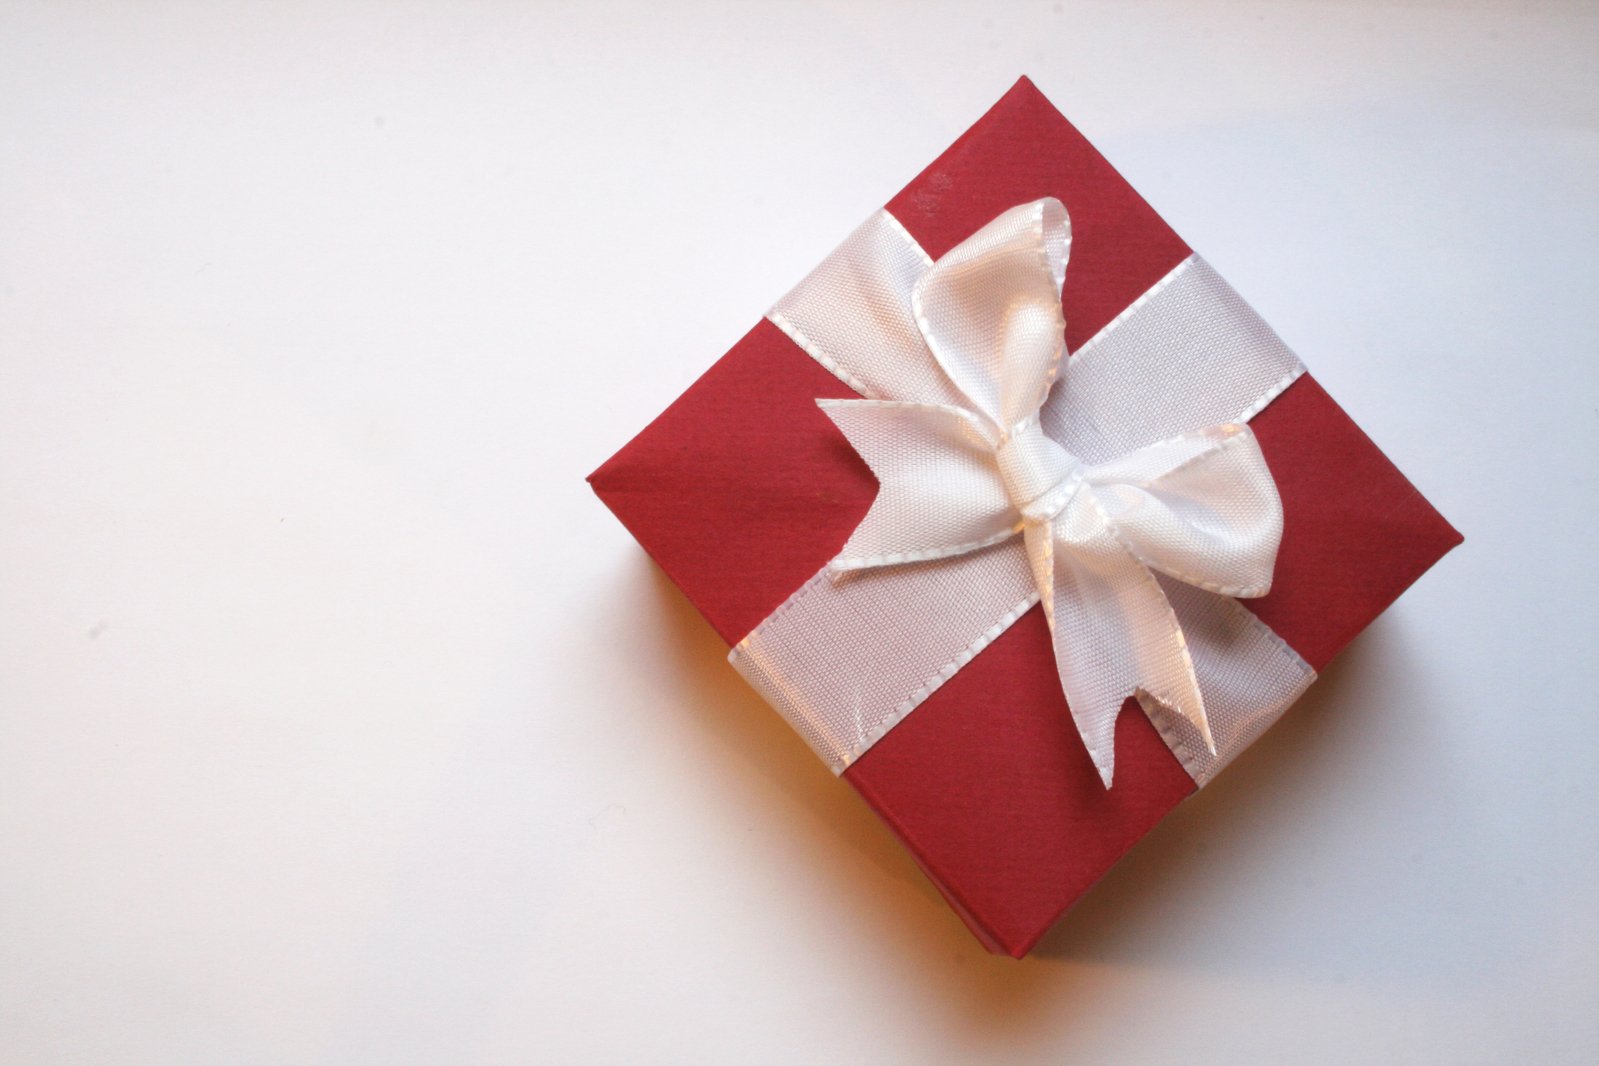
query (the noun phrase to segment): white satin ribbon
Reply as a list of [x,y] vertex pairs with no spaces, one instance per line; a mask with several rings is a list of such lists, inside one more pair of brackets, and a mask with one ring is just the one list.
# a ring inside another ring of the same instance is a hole
[[[880,479],[879,496],[838,557],[732,651],[733,662],[838,770],[842,769],[1040,598],[1051,628],[1060,678],[1073,719],[1107,788],[1114,770],[1114,721],[1127,695],[1136,695],[1185,766],[1201,784],[1300,693],[1315,674],[1232,598],[1266,592],[1283,523],[1276,489],[1246,420],[1302,372],[1297,360],[1207,267],[1192,258],[1138,301],[1072,359],[1061,383],[1064,326],[1060,297],[1071,238],[1066,210],[1052,198],[1008,210],[934,264],[886,212],[861,228],[769,316],[808,352],[870,399],[818,401]],[[1221,424],[1141,439],[1195,413],[1224,412]]]

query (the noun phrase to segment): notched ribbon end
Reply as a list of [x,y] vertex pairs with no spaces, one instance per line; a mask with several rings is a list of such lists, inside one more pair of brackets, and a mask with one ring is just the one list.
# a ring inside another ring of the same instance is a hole
[[1183,710],[1179,710],[1179,713],[1199,730],[1201,739],[1205,746],[1208,753],[1214,758],[1217,754],[1217,750],[1207,716],[1202,706],[1194,714],[1190,714]]
[[1096,759],[1095,764],[1104,788],[1107,792],[1112,789],[1114,764],[1110,762],[1101,763]]
[[1196,690],[1194,697],[1201,701],[1197,707],[1191,707],[1191,701],[1163,697],[1146,689],[1140,688],[1135,695],[1148,714],[1153,714],[1156,709],[1183,719],[1196,729],[1207,752],[1214,758],[1219,754],[1202,700]]

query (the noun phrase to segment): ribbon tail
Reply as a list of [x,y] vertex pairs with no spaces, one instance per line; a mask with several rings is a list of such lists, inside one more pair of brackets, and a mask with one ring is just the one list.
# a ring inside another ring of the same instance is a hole
[[979,417],[962,409],[934,404],[887,401],[821,399],[818,403],[877,477],[880,488],[870,510],[829,568],[833,573],[941,559],[973,552],[1011,538],[1016,532],[1015,514],[990,456],[985,428]]
[[[1058,671],[1074,723],[1107,790],[1114,774],[1116,721],[1127,698],[1152,699],[1194,724],[1208,748],[1214,753],[1214,744],[1186,640],[1168,599],[1153,574],[1121,545],[1113,532],[1085,512],[1099,510],[1082,498],[1056,524],[1051,536],[1029,535],[1028,542],[1036,579],[1043,576],[1038,560],[1046,551],[1033,543],[1044,538],[1054,542],[1048,551],[1050,586],[1040,588],[1050,625]],[[1082,528],[1085,517],[1100,528],[1090,534]]]

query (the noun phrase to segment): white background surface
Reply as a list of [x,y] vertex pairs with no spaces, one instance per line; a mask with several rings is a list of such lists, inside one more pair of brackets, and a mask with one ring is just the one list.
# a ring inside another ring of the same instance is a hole
[[[1593,4],[1043,3],[1003,5],[5,4],[0,19],[0,1059],[9,1064],[1000,1062],[1593,1062],[1599,1054],[1599,793],[1594,544],[1599,298],[1599,11]],[[897,191],[1025,71],[1258,309],[1468,540],[1357,641],[1282,725],[1142,844],[1026,962],[986,957],[869,813],[731,673],[717,640],[589,492],[581,479],[670,401],[860,219]]]

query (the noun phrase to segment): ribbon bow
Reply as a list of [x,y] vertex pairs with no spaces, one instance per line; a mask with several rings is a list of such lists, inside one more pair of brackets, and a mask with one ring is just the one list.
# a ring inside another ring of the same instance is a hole
[[1185,636],[1156,574],[1234,598],[1267,593],[1282,532],[1281,499],[1251,429],[1235,423],[1197,429],[1096,465],[1083,463],[1042,430],[1039,412],[1052,388],[1072,389],[1070,369],[1058,383],[1065,346],[1061,296],[1071,239],[1069,218],[1060,202],[1050,198],[1009,209],[929,267],[914,286],[911,308],[928,350],[965,403],[961,405],[875,400],[817,401],[880,480],[880,494],[829,570],[836,574],[974,553],[1021,534],[1052,637],[1059,676],[1074,722],[1107,789],[1113,780],[1115,720],[1127,696],[1155,701],[1191,721],[1212,753],[1216,750]]

